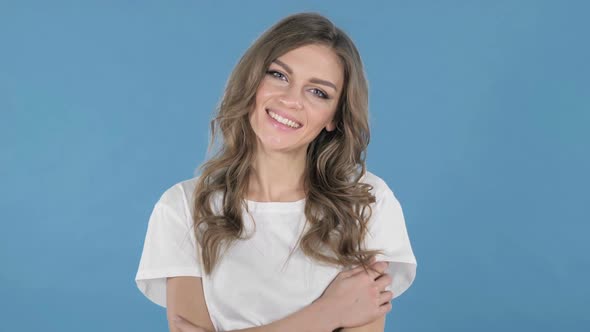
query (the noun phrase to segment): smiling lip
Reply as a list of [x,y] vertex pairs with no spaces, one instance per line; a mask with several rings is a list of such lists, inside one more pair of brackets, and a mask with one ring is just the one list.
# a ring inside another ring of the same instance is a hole
[[300,126],[296,129],[302,128],[303,124],[289,116],[285,114],[285,112],[276,109],[270,108],[266,108],[266,112],[272,111],[274,113],[279,115],[284,118],[292,121],[298,124]]

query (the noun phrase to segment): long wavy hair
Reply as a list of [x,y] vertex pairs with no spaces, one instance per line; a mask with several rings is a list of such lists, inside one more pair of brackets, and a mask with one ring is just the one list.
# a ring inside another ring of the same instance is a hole
[[[375,202],[375,198],[370,192],[371,186],[359,181],[365,173],[365,156],[370,137],[368,121],[368,87],[359,53],[351,39],[328,19],[316,13],[299,13],[282,19],[261,35],[248,49],[239,61],[230,76],[216,114],[210,125],[211,133],[210,150],[220,132],[222,141],[214,155],[201,166],[194,193],[194,208],[193,219],[195,236],[201,247],[201,255],[206,275],[211,273],[220,257],[223,248],[227,249],[234,241],[241,239],[245,229],[241,213],[248,208],[244,197],[247,192],[249,177],[255,155],[257,139],[249,121],[249,114],[253,109],[257,89],[272,61],[291,50],[305,45],[314,44],[329,46],[340,59],[344,72],[344,86],[335,115],[336,129],[329,132],[324,129],[308,146],[304,176],[304,188],[306,195],[304,211],[309,228],[298,240],[300,248],[305,255],[317,261],[339,266],[361,265],[367,270],[370,259],[381,251],[363,249],[363,240],[367,232],[367,223],[371,214],[370,204]],[[218,198],[218,212],[214,207]]]

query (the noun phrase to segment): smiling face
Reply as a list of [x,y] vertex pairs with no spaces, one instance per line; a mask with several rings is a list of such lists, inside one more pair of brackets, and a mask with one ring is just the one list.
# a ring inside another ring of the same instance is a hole
[[257,89],[254,107],[250,114],[250,123],[257,137],[259,146],[268,152],[273,151],[305,153],[308,144],[314,140],[324,128],[329,131],[335,130],[334,117],[343,86],[343,70],[338,57],[330,48],[322,45],[305,45],[284,54],[272,62]]

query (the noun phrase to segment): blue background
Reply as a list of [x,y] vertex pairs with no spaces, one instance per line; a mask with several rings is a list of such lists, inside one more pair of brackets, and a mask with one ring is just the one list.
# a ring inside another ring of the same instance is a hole
[[589,250],[590,168],[590,82],[589,1],[386,1],[213,2],[163,1],[0,1],[0,203],[2,227],[0,234],[0,329],[10,331],[167,331],[165,311],[142,296],[134,282],[149,216],[158,197],[174,183],[190,178],[206,154],[209,121],[230,72],[243,52],[262,32],[284,16],[301,11],[317,11],[329,17],[355,40],[365,63],[370,86],[372,138],[368,155],[369,170],[386,180],[401,202],[419,266],[414,286],[395,301],[393,310],[388,314],[386,331],[587,331],[590,324]]

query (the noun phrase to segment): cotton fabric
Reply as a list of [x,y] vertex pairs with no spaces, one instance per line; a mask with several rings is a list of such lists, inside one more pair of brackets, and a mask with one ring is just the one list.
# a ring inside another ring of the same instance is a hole
[[[199,246],[194,235],[191,215],[193,210],[192,199],[197,177],[178,183],[166,190],[155,205],[149,220],[143,249],[135,280],[138,288],[148,299],[161,306],[166,307],[166,278],[178,276],[201,277],[207,308],[216,331],[225,331],[269,324],[297,311],[313,302],[321,295],[338,273],[351,267],[337,267],[313,261],[304,255],[296,245],[305,224],[304,208],[306,199],[293,202],[262,202],[246,201],[249,212],[243,211],[243,219],[247,233],[251,238],[237,241],[224,253],[211,275],[207,276],[203,272]],[[377,261],[389,261],[388,273],[394,281],[387,288],[397,297],[407,290],[414,281],[417,263],[410,242],[401,205],[390,188],[382,179],[367,171],[361,181],[372,185],[376,201],[372,205],[372,215],[368,222],[369,233],[363,243],[367,249],[383,249],[384,255],[377,255]],[[221,196],[216,199],[213,211],[220,211]],[[291,257],[286,260],[293,249]]]

